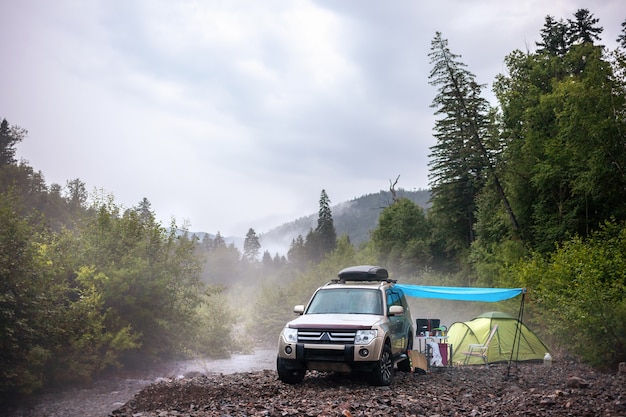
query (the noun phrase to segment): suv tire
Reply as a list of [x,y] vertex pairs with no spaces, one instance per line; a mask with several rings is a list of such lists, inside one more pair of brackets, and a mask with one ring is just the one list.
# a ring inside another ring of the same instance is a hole
[[390,385],[393,377],[393,363],[392,352],[390,347],[388,343],[386,343],[383,348],[380,359],[378,360],[374,369],[370,375],[369,381],[371,385],[380,386],[386,386]]
[[285,383],[290,384],[297,384],[303,381],[306,371],[305,369],[289,369],[285,367],[283,358],[277,357],[277,371],[279,380]]

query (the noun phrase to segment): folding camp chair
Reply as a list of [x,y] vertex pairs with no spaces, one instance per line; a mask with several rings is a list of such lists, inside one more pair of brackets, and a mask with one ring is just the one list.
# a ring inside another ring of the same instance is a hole
[[498,328],[498,324],[495,324],[492,329],[486,340],[483,344],[469,344],[468,351],[461,352],[465,355],[464,365],[468,365],[470,357],[481,357],[483,360],[486,366],[488,366],[487,357],[487,353],[490,343]]

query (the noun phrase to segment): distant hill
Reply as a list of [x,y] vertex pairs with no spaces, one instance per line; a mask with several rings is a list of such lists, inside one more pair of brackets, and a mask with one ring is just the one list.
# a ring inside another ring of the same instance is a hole
[[[352,244],[357,246],[370,239],[370,231],[376,228],[379,216],[383,208],[388,207],[392,201],[392,194],[388,191],[381,191],[377,193],[365,195],[346,202],[340,203],[331,207],[335,227],[338,236],[348,235]],[[276,253],[285,256],[294,238],[301,234],[305,238],[310,229],[317,227],[318,212],[299,218],[293,221],[279,226],[259,236],[262,252],[268,251],[273,257]],[[397,196],[408,198],[425,209],[429,208],[430,190],[408,191],[401,189],[396,191]]]
[[[222,236],[223,239],[226,245],[232,244],[236,247],[241,251],[243,250],[243,246],[245,239],[244,237],[236,237],[238,236],[230,237],[226,237]],[[211,239],[215,239],[217,235],[213,234],[204,232],[186,232],[182,230],[177,230],[177,233],[180,235],[187,233],[192,236],[197,238],[201,243],[206,236]]]

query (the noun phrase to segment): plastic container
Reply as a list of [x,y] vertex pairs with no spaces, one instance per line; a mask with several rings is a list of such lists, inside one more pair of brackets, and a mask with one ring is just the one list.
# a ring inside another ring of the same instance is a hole
[[553,366],[552,365],[552,358],[550,354],[551,353],[546,353],[543,359],[543,365],[549,367]]

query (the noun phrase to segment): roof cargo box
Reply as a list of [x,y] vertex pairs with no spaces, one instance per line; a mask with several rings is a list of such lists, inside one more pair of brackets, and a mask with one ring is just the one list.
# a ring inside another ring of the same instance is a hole
[[343,281],[386,281],[389,276],[387,269],[378,266],[362,265],[360,266],[355,266],[346,268],[340,271],[338,275],[339,279]]

